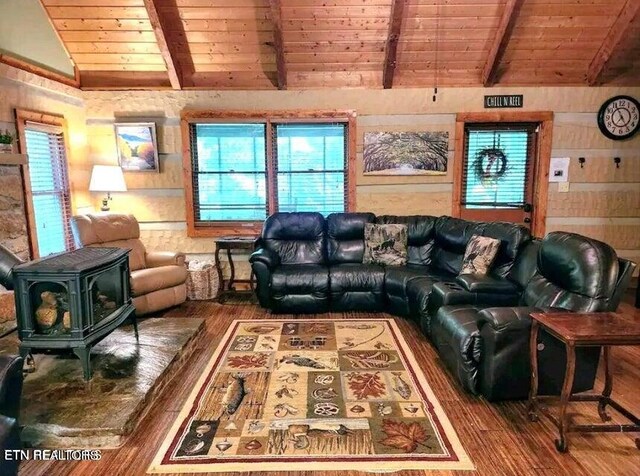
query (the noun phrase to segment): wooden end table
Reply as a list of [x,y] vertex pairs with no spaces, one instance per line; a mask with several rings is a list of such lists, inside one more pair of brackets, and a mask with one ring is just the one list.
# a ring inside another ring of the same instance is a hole
[[[219,280],[218,302],[222,302],[227,295],[232,294],[241,294],[235,288],[235,283],[248,283],[250,288],[249,293],[253,293],[255,281],[253,271],[251,273],[249,279],[235,279],[235,268],[233,260],[233,251],[245,251],[254,252],[258,236],[223,236],[215,239],[216,250],[215,255],[215,264]],[[223,278],[220,257],[221,250],[226,250],[226,254],[230,269],[230,278],[225,282]]]
[[[529,420],[534,421],[538,419],[538,410],[550,419],[559,430],[559,439],[555,440],[556,449],[561,452],[566,452],[568,448],[567,433],[572,432],[640,432],[640,419],[611,398],[613,383],[610,352],[612,346],[627,345],[640,345],[640,319],[610,312],[581,314],[566,312],[560,313],[535,313],[531,315],[532,321],[530,341],[531,377],[531,387],[528,405]],[[565,344],[567,357],[565,376],[561,393],[559,413],[557,418],[546,409],[538,406],[537,338],[540,326]],[[575,352],[576,348],[586,346],[602,346],[605,371],[605,385],[601,394],[571,394],[575,372],[576,359]],[[608,424],[574,425],[570,423],[567,408],[569,401],[591,401],[598,402],[598,413],[603,422],[611,421],[605,407],[610,406],[633,423],[631,424]],[[636,438],[635,443],[640,450],[640,438]]]

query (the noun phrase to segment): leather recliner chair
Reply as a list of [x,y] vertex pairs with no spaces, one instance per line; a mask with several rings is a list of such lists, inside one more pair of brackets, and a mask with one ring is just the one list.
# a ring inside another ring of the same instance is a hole
[[385,270],[383,266],[371,263],[363,263],[364,251],[364,233],[365,223],[375,223],[375,216],[371,213],[350,213],[348,214],[331,214],[326,218],[327,238],[327,260],[329,267],[329,284],[331,309],[337,311],[377,311],[384,308],[385,304],[384,286]]
[[6,355],[0,355],[0,474],[5,475],[16,475],[18,472],[18,460],[14,458],[10,459],[5,459],[5,450],[18,450],[22,448],[20,437],[20,426],[18,422],[23,381],[23,376],[22,372],[23,364],[23,360],[20,356]]
[[[532,242],[521,254],[509,277],[523,288],[518,302],[506,307],[490,307],[470,304],[446,305],[439,308],[431,321],[431,339],[443,361],[464,388],[473,393],[482,393],[489,401],[527,398],[530,381],[529,339],[532,313],[565,311],[586,312],[615,311],[628,284],[636,264],[617,257],[613,249],[605,243],[572,233],[551,232],[541,241]],[[540,394],[559,394],[563,383],[566,355],[563,344],[546,332],[540,331],[539,339]],[[600,347],[577,349],[576,377],[573,388],[574,392],[592,389],[599,361]]]
[[295,214],[280,213],[270,216],[265,222],[258,249],[250,258],[257,282],[256,291],[260,306],[279,312],[291,312],[320,313],[328,310],[329,287],[329,272],[325,257],[326,238],[324,231],[324,218],[320,213],[303,212]]
[[147,252],[140,238],[139,224],[133,215],[110,214],[100,215],[78,215],[72,218],[72,227],[77,246],[112,247],[130,249],[129,261],[133,302],[137,315],[142,315],[168,308],[183,303],[186,299],[186,287],[187,271],[185,265],[185,254],[178,252]]

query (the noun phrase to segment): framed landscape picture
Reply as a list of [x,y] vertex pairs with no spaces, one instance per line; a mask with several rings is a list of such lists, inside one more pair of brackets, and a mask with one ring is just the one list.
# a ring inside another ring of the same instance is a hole
[[364,175],[445,175],[447,171],[449,132],[367,132],[364,136]]
[[156,133],[156,124],[151,123],[118,123],[114,124],[118,157],[118,162],[123,171],[152,172],[159,172],[159,163]]

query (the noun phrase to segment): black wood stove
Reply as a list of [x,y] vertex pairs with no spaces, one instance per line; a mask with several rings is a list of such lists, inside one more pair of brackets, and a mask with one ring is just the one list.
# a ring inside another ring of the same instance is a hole
[[72,252],[59,254],[15,266],[13,270],[17,319],[21,354],[24,358],[34,349],[72,349],[82,362],[85,380],[91,379],[90,348],[131,316],[137,339],[138,335],[134,309],[130,295],[128,249],[87,247]]

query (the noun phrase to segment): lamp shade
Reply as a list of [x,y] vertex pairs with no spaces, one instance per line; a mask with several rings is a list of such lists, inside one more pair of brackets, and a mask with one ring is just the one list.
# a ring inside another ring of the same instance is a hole
[[89,191],[114,192],[125,192],[127,189],[122,170],[119,166],[95,165],[94,164],[89,187]]

